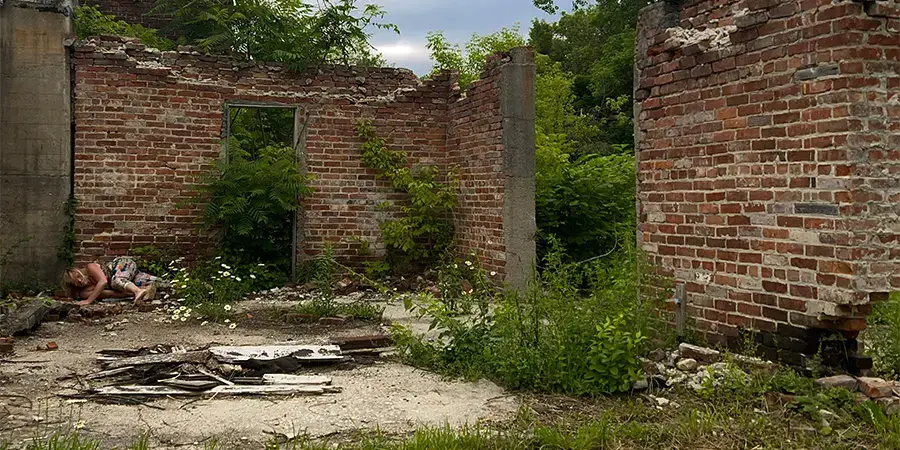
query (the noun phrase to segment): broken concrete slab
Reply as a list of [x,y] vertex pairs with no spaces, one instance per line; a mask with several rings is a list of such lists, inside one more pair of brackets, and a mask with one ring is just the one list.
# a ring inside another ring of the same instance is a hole
[[693,345],[685,343],[680,343],[678,351],[681,358],[687,358],[697,360],[695,361],[705,363],[707,364],[721,361],[722,357],[721,352],[708,348]]
[[21,305],[3,316],[0,320],[0,337],[5,336],[11,336],[32,331],[38,327],[43,320],[44,316],[51,310],[49,301],[47,299],[35,298]]

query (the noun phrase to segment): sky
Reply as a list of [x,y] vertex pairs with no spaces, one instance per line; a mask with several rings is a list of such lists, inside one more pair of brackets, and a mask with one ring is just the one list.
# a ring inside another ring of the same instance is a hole
[[[411,69],[418,75],[428,74],[432,64],[426,46],[426,34],[430,31],[443,31],[449,41],[462,44],[467,41],[473,33],[487,34],[520,22],[522,34],[526,36],[533,18],[551,19],[553,17],[534,6],[531,0],[374,0],[388,12],[382,22],[395,24],[399,27],[401,34],[383,30],[376,30],[371,41],[390,64]],[[557,0],[557,5],[564,6],[567,0]]]

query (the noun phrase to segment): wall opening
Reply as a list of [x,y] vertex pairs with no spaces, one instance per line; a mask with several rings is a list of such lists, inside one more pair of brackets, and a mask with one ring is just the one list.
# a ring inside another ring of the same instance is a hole
[[[283,158],[290,158],[295,168],[305,174],[302,144],[302,126],[300,122],[302,112],[295,106],[281,104],[232,103],[225,105],[224,141],[222,159],[228,170],[237,171],[258,168],[260,163],[269,168],[277,168]],[[275,266],[278,271],[295,278],[297,267],[298,225],[300,221],[299,199],[293,199],[299,210],[268,217],[270,222],[262,226],[257,223],[255,229],[263,231],[250,239],[246,237],[223,236],[224,248],[240,248],[249,257]],[[262,198],[258,203],[251,201],[241,205],[233,205],[237,208],[246,208],[248,222],[257,220],[260,206],[278,201],[274,198]],[[240,189],[260,189],[260,186],[250,183]],[[251,176],[250,180],[259,178]],[[261,160],[272,161],[267,163]]]

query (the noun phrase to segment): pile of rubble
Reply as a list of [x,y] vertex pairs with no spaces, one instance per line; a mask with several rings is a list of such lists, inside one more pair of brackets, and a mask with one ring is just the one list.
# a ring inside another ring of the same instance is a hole
[[861,400],[871,399],[883,407],[886,414],[891,415],[900,413],[900,382],[894,381],[888,381],[880,378],[866,377],[855,377],[848,375],[837,375],[816,380],[816,384],[823,387],[832,387],[843,388],[854,392],[858,392]]
[[378,355],[391,350],[391,337],[381,335],[344,338],[327,345],[219,346],[189,350],[183,348],[160,345],[133,350],[129,349],[103,350],[97,360],[102,370],[78,378],[79,386],[76,393],[64,397],[119,403],[135,403],[141,399],[161,396],[236,395],[318,395],[340,393],[342,388],[333,385],[330,377],[314,374],[294,374],[302,369],[322,367],[352,360],[357,355]]
[[[677,350],[670,352],[658,349],[642,360],[646,377],[635,383],[633,390],[640,391],[651,387],[658,388],[664,388],[686,383],[693,389],[698,390],[703,386],[704,381],[728,369],[728,364],[724,363],[722,353],[713,349],[682,343]],[[743,370],[766,370],[773,371],[777,368],[777,364],[757,358],[738,355],[733,355],[732,360]]]

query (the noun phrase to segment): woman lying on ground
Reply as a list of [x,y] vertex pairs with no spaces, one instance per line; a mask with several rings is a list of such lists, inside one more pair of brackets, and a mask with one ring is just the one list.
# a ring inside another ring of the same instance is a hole
[[62,282],[67,294],[71,297],[84,299],[77,305],[89,305],[100,299],[115,298],[126,298],[133,295],[136,304],[144,301],[153,299],[157,285],[162,282],[156,277],[139,271],[134,260],[127,257],[119,257],[104,266],[96,263],[91,263],[82,268],[70,268],[63,275]]

